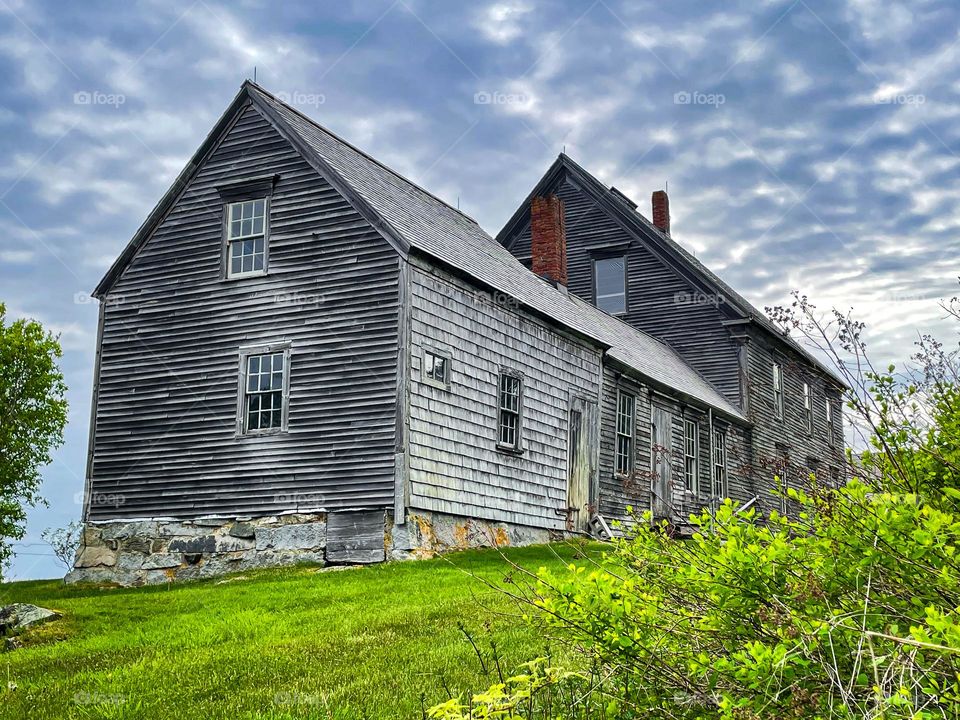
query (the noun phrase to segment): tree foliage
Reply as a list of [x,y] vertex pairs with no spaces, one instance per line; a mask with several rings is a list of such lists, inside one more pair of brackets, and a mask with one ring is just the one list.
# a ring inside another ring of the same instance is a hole
[[11,555],[10,541],[22,538],[25,530],[26,507],[39,503],[40,468],[52,461],[51,452],[62,443],[67,414],[66,387],[58,362],[62,355],[58,340],[35,321],[22,319],[7,323],[5,306],[0,303],[0,570],[8,562]]
[[[924,337],[908,371],[872,366],[862,339],[863,326],[840,312],[821,317],[805,298],[796,297],[793,306],[771,312],[785,328],[799,332],[833,356],[849,385],[849,419],[862,437],[861,451],[848,453],[851,479],[844,487],[825,487],[812,478],[809,489],[788,491],[799,510],[788,517],[737,511],[731,501],[692,519],[698,530],[690,540],[678,540],[643,516],[615,543],[601,563],[572,565],[564,572],[542,570],[512,592],[528,609],[529,617],[572,646],[588,673],[564,674],[554,667],[555,683],[542,673],[524,685],[503,684],[467,700],[436,707],[434,717],[452,720],[471,718],[720,718],[727,720],[799,718],[960,718],[960,394],[955,353]],[[579,714],[546,701],[559,686],[579,686]]]

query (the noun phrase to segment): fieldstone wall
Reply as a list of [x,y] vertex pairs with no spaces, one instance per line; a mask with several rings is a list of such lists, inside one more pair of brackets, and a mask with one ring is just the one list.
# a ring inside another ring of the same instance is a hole
[[66,577],[67,582],[115,583],[125,586],[151,585],[181,580],[203,579],[247,570],[305,563],[321,565],[367,563],[388,560],[420,559],[467,548],[517,546],[546,543],[562,539],[565,534],[554,531],[428,511],[408,510],[405,525],[394,525],[391,514],[378,511],[278,515],[258,518],[205,518],[177,521],[123,521],[88,524],[72,571]]
[[177,521],[141,521],[88,524],[84,531],[82,544],[73,569],[66,577],[67,582],[117,583],[123,585],[147,585],[179,580],[204,578],[253,569],[304,563],[326,564],[327,517],[325,513],[297,514],[228,520],[218,518]]

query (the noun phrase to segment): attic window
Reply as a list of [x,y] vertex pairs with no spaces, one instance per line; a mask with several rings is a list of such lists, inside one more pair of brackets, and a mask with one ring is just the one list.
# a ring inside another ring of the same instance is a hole
[[616,257],[600,258],[594,259],[594,278],[595,306],[600,309],[612,315],[624,314],[627,309],[626,280],[626,257],[621,255]]
[[267,216],[267,198],[260,198],[229,203],[227,207],[226,239],[227,243],[227,277],[232,278],[264,274],[266,270]]
[[422,372],[423,379],[429,384],[446,389],[450,388],[450,374],[451,358],[449,354],[430,349],[424,349]]

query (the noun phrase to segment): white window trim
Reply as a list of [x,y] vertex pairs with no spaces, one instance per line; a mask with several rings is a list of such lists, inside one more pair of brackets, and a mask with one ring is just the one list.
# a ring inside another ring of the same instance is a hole
[[[289,421],[291,358],[292,344],[288,341],[257,345],[242,346],[239,351],[238,391],[236,425],[236,437],[241,438],[270,436],[288,432]],[[282,353],[284,357],[281,422],[280,428],[270,428],[262,430],[247,430],[246,403],[247,372],[248,364],[247,360],[250,356]]]
[[[497,374],[496,389],[496,449],[509,453],[518,454],[523,452],[522,433],[524,424],[523,419],[524,401],[524,379],[521,373],[511,369],[504,368]],[[503,377],[510,377],[518,380],[518,396],[517,411],[513,411],[503,408],[501,396]],[[515,443],[511,444],[503,442],[501,438],[501,429],[502,417],[504,412],[516,414],[517,420]]]
[[784,384],[783,369],[781,363],[774,363],[772,371],[773,375],[773,393],[774,411],[775,419],[780,420],[784,420]]
[[826,431],[828,444],[833,447],[836,441],[835,437],[836,433],[834,415],[833,410],[832,399],[828,393],[825,397],[826,401]]
[[[713,497],[724,498],[729,495],[728,487],[727,456],[726,441],[726,434],[724,430],[714,429],[713,446],[713,456],[711,459],[711,493]],[[721,481],[720,494],[717,493],[717,479],[718,469],[721,474]]]
[[[692,419],[684,418],[684,433],[683,437],[684,445],[684,485],[686,490],[695,494],[699,494],[700,479],[699,476],[699,455],[700,449],[699,426],[699,421]],[[690,487],[687,487],[688,472],[687,467],[687,461],[693,459],[693,472]],[[688,453],[688,441],[691,437],[688,433],[692,425],[693,456]]]
[[[223,245],[222,258],[223,270],[222,279],[231,281],[263,276],[268,274],[270,249],[270,228],[271,194],[262,195],[258,194],[228,200],[223,202],[223,214],[222,241]],[[230,218],[231,208],[236,205],[257,200],[264,200],[264,218],[263,233],[234,237],[230,237]],[[238,241],[255,239],[263,237],[264,254],[263,269],[236,273],[231,272],[231,244]]]
[[[450,390],[451,386],[452,364],[452,356],[450,352],[441,350],[431,346],[423,346],[421,358],[421,380],[426,384],[445,390]],[[432,355],[445,360],[446,373],[444,381],[439,381],[429,376],[427,372],[427,355]],[[498,404],[499,402],[499,392],[498,394]]]
[[803,382],[804,414],[804,421],[806,425],[806,430],[808,434],[812,435],[814,427],[813,414],[812,387],[809,382]]
[[[622,390],[618,388],[616,399],[615,427],[614,466],[615,475],[622,476],[628,476],[635,470],[636,464],[636,395]],[[629,398],[631,411],[630,420],[630,433],[621,433],[620,428],[622,398]],[[628,467],[624,470],[620,468],[620,457],[619,446],[621,437],[627,438],[629,442]]]

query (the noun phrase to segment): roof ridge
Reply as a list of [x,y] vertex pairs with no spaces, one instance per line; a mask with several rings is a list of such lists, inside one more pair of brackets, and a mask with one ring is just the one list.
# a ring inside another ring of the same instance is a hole
[[244,83],[276,102],[306,121],[319,130],[323,132],[397,178],[429,197],[457,213],[465,219],[474,224],[479,226],[477,220],[460,209],[454,206],[403,175],[374,157],[304,113],[276,96],[254,81],[247,79]]

